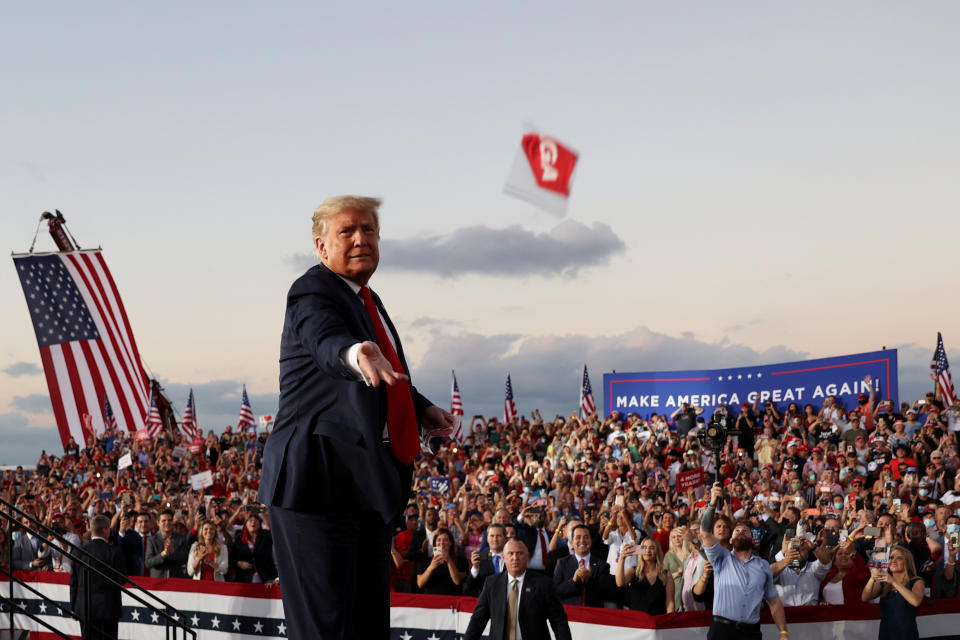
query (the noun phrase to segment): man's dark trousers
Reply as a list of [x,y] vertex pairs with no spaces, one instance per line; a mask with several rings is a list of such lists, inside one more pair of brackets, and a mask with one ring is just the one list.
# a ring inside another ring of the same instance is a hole
[[[385,639],[389,637],[390,622],[389,605],[390,596],[389,587],[391,528],[375,513],[310,513],[294,511],[274,506],[270,508],[275,558],[281,578],[288,637],[296,640],[342,638]],[[296,576],[298,584],[290,584],[290,576]],[[352,602],[361,608],[354,610]]]

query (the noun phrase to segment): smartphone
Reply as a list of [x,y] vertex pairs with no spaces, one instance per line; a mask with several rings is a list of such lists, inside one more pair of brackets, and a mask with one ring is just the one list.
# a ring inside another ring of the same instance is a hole
[[893,510],[895,512],[899,512],[901,505],[901,499],[899,498],[894,498],[892,502]]
[[949,534],[949,542],[952,549],[957,550],[958,547],[960,547],[960,533],[957,532]]
[[869,526],[864,528],[863,532],[865,537],[872,537],[877,538],[882,535],[882,530],[878,527],[873,526]]
[[848,530],[844,529],[843,529],[839,531],[839,542],[840,544],[844,544],[847,542],[848,538]]
[[434,546],[433,550],[433,554],[434,556],[438,556],[442,553],[441,549],[437,546]]
[[490,552],[488,551],[479,551],[478,553],[479,561],[482,562],[489,560],[490,556]]
[[625,499],[623,495],[617,495],[614,501],[614,505],[618,507],[623,507],[625,503]]
[[827,530],[825,535],[826,545],[829,547],[836,547],[840,540],[840,532],[836,530]]

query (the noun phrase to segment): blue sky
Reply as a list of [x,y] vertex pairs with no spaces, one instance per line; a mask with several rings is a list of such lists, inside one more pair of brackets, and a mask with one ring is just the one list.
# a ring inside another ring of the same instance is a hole
[[[457,369],[468,414],[499,411],[503,379],[510,370],[521,411],[571,412],[584,360],[598,381],[603,371],[733,366],[901,347],[901,391],[918,394],[929,385],[924,370],[940,329],[955,360],[960,337],[954,279],[960,98],[956,77],[960,5],[948,2],[862,2],[802,4],[518,3],[351,3],[36,3],[5,7],[0,25],[0,71],[5,82],[0,112],[0,232],[10,251],[26,251],[40,212],[59,207],[82,246],[102,245],[121,289],[146,363],[181,406],[193,385],[201,418],[214,429],[235,421],[240,384],[246,381],[257,413],[275,408],[278,348],[285,291],[310,254],[309,217],[320,200],[341,192],[384,196],[381,267],[374,282],[401,331],[417,385],[440,404],[447,403],[450,369]],[[12,265],[0,271],[4,331],[0,337],[0,435],[15,461],[57,446],[43,378],[28,368],[40,360]],[[525,122],[532,122],[582,152],[566,221],[501,194]]]

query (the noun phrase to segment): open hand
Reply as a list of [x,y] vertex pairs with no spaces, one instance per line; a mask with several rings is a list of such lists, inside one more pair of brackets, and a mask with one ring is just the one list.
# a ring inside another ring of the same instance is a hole
[[359,367],[372,386],[377,387],[382,381],[391,386],[399,381],[408,380],[408,376],[402,372],[395,371],[389,360],[385,357],[376,343],[372,341],[364,341],[359,348],[357,356]]

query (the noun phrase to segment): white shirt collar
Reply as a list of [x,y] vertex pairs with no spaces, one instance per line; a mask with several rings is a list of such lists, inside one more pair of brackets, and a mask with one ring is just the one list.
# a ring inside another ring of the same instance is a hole
[[588,567],[590,563],[591,554],[588,553],[587,555],[582,557],[574,553],[575,558],[576,556],[578,566],[580,565],[580,561],[583,560]]
[[347,278],[335,272],[332,272],[350,287],[354,294],[359,295],[359,292],[362,286]]

